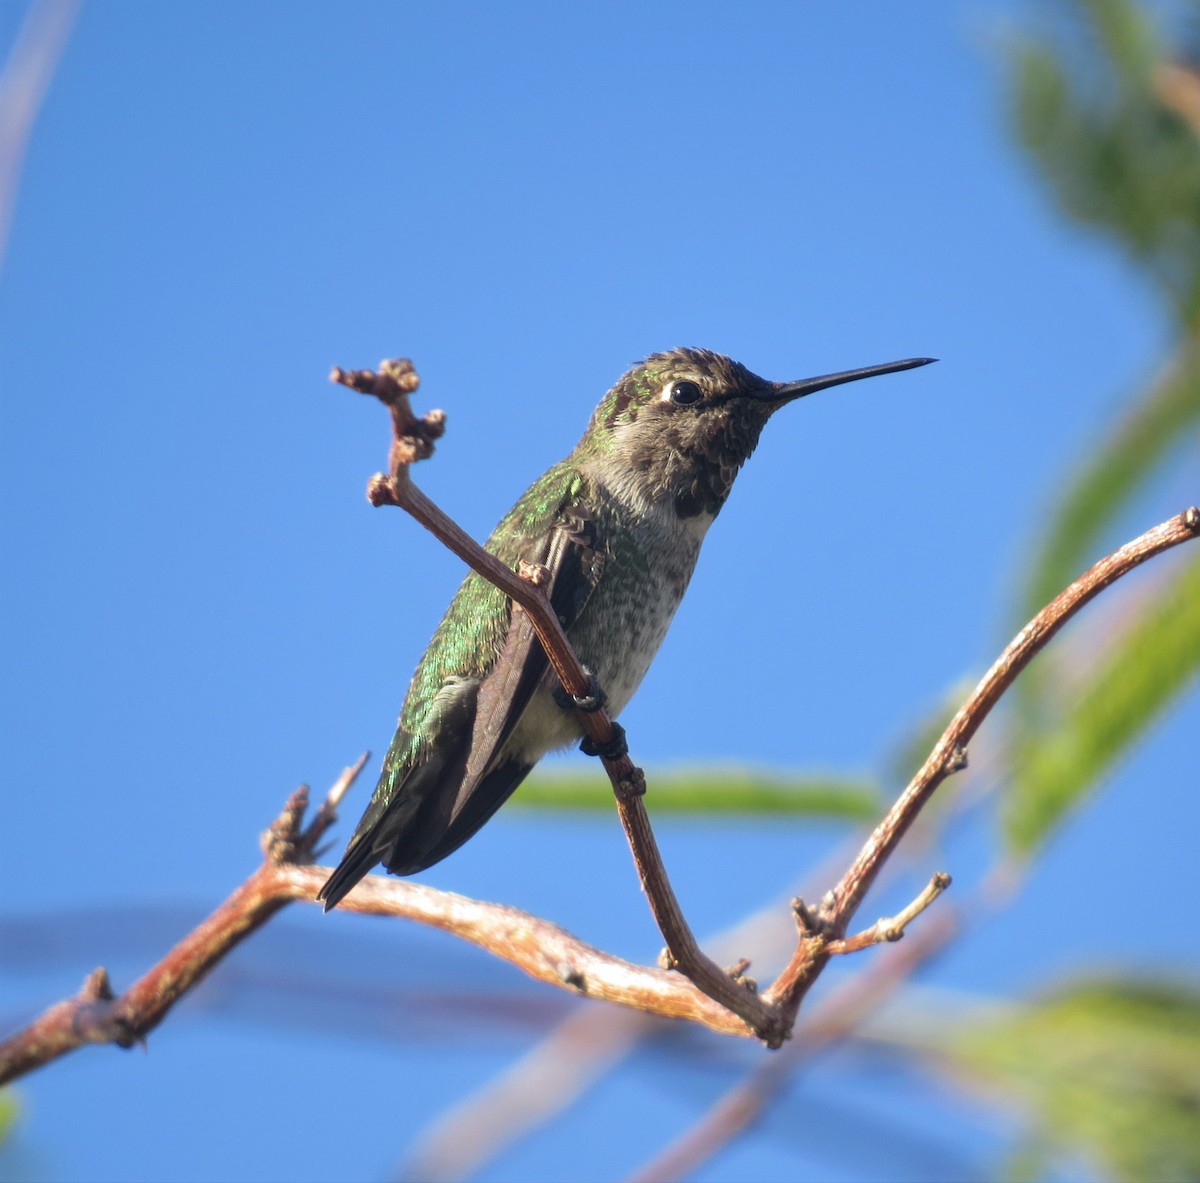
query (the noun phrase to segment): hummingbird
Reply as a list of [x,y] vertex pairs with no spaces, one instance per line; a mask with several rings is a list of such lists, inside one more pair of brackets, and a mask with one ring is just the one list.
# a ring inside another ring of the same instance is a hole
[[[934,358],[913,358],[791,382],[769,382],[727,356],[703,349],[681,348],[652,355],[623,375],[601,400],[576,448],[535,482],[496,527],[484,547],[513,570],[527,563],[543,568],[545,590],[577,655],[614,719],[629,702],[659,648],[693,574],[702,542],[769,418],[782,406],[824,388],[925,365]],[[505,802],[543,755],[584,738],[577,703],[565,696],[525,613],[488,581],[472,571],[458,590],[412,678],[377,786],[340,862],[318,894],[328,912],[380,862],[394,875],[411,875],[437,864],[474,835]]]

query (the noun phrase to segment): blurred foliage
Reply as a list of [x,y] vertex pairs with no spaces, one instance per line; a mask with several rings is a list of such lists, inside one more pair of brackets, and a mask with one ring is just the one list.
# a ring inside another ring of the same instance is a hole
[[1019,43],[1014,52],[1014,115],[1018,134],[1066,215],[1111,234],[1163,293],[1181,324],[1192,327],[1200,310],[1200,166],[1196,130],[1176,107],[1165,102],[1161,68],[1170,61],[1147,13],[1130,0],[1083,0],[1070,6],[1065,37]]
[[1032,850],[1055,826],[1074,803],[1092,788],[1185,686],[1200,666],[1200,555],[1193,555],[1139,607],[1136,617],[1120,637],[1107,646],[1078,690],[1063,695],[1067,706],[1054,728],[1026,747],[1007,801],[1006,822],[1009,845],[1023,856]]
[[954,1072],[1016,1103],[1028,1127],[1004,1174],[1012,1180],[1046,1179],[1055,1160],[1079,1158],[1109,1178],[1121,1180],[1192,1180],[1200,1178],[1200,990],[1179,984],[1113,979],[1062,988],[1034,1004],[1008,1012],[999,1020],[932,1025],[939,1054]]
[[0,1144],[4,1143],[14,1128],[19,1114],[19,1104],[16,1093],[10,1088],[0,1089]]
[[[668,814],[713,815],[788,815],[816,819],[859,822],[875,820],[883,810],[883,798],[878,787],[861,779],[832,776],[772,775],[738,767],[723,771],[710,769],[668,771],[652,771],[647,774],[647,802],[655,817]],[[611,784],[604,776],[539,770],[518,790],[509,806],[572,811],[602,811],[611,813],[614,807]]]
[[1095,559],[1101,536],[1140,488],[1188,442],[1188,430],[1200,427],[1200,349],[1190,342],[1156,383],[1123,414],[1109,435],[1092,447],[1053,506],[1028,572],[1021,610],[1022,619],[1028,619],[1047,604]]
[[[1200,420],[1200,72],[1180,53],[1167,49],[1147,10],[1130,0],[1066,0],[1038,14],[1062,19],[1043,39],[1025,38],[1012,48],[1012,111],[1017,134],[1063,213],[1116,243],[1161,296],[1177,334],[1171,356],[1134,396],[1104,437],[1092,445],[1050,504],[1025,572],[1018,610],[1021,623],[1037,612],[1104,552],[1123,540],[1122,527],[1143,491],[1196,450]],[[1121,637],[1091,647],[1058,641],[1017,681],[1012,790],[1007,799],[1004,833],[1014,852],[1027,857],[1093,791],[1117,760],[1188,686],[1200,668],[1197,638],[1197,566],[1176,574],[1160,560],[1151,577],[1170,584],[1138,599],[1109,595],[1092,613],[1122,608]],[[1200,29],[1200,5],[1192,4],[1192,21]]]

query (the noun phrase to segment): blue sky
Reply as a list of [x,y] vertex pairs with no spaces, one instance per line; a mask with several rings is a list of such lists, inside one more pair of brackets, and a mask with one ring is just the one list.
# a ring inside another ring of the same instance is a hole
[[[138,4],[109,0],[83,9],[30,142],[0,293],[0,518],[5,556],[2,712],[7,809],[0,850],[7,954],[0,954],[0,1000],[13,1022],[70,991],[100,961],[125,983],[255,866],[256,837],[297,782],[326,786],[362,749],[384,750],[411,671],[462,573],[456,561],[400,514],[369,508],[362,488],[386,457],[386,420],[377,407],[327,383],[328,369],[411,355],[424,379],[418,405],[446,408],[449,431],[420,484],[479,538],[536,475],[571,448],[604,390],[639,356],[683,343],[715,348],[778,380],[923,354],[938,366],[818,395],[777,417],[709,537],[690,593],[645,686],[623,717],[638,761],[869,771],[959,676],[984,669],[1011,631],[1016,572],[1051,491],[1158,360],[1168,331],[1150,290],[1106,245],[1059,220],[1005,130],[1001,43],[1025,10],[1005,3],[867,4]],[[382,1178],[443,1108],[517,1056],[568,1003],[465,948],[411,929],[295,907],[213,978],[206,999],[179,1010],[139,1053],[86,1049],[21,1085],[27,1116],[5,1169],[27,1179]],[[1146,813],[1194,826],[1197,804],[1180,786],[1179,753],[1200,714],[1194,692],[1053,849],[1020,907],[947,959],[938,982],[962,990],[1027,989],[1057,970],[1116,963],[1198,965],[1195,944],[1168,907],[1115,942],[1096,901],[1128,896],[1145,874],[1195,885],[1183,849],[1164,848]],[[589,940],[646,960],[658,947],[617,824],[506,812],[424,881],[545,913]],[[567,1147],[585,1145],[599,1177],[626,1173],[755,1060],[753,1049],[696,1042],[639,1056],[562,1124],[494,1166],[485,1178],[554,1178]],[[698,932],[715,931],[787,887],[839,839],[821,827],[673,822],[660,835],[682,901]],[[794,1138],[771,1124],[712,1167],[705,1178],[827,1177],[844,1167],[804,1159]],[[442,1024],[421,999],[435,988],[518,999],[530,1022]],[[340,1031],[343,991],[353,989],[420,1018]],[[1160,521],[1197,497],[1178,484],[1149,491],[1130,533]],[[300,1023],[271,1005],[271,973],[318,998]],[[642,1119],[617,1148],[595,1138],[632,1105]],[[27,5],[0,6],[0,49],[11,45]],[[1031,924],[1047,936],[1036,965],[1026,954]],[[848,1091],[843,1067],[813,1105]],[[884,1168],[850,1163],[846,1179]]]

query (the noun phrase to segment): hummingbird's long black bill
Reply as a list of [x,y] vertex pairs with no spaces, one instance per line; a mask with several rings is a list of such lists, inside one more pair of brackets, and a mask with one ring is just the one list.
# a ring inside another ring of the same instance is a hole
[[794,382],[776,384],[759,396],[770,401],[790,401],[826,388],[867,378],[920,367],[935,362],[937,358],[913,358],[839,372]]

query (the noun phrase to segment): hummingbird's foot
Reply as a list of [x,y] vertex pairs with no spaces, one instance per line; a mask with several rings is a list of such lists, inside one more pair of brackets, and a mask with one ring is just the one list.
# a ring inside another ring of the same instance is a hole
[[589,713],[602,709],[606,705],[607,697],[595,675],[584,666],[584,672],[588,675],[589,691],[585,696],[572,696],[561,684],[553,690],[555,702],[564,710],[574,709]]
[[580,745],[580,750],[586,755],[599,757],[609,760],[618,760],[626,756],[629,751],[625,729],[619,724],[614,721],[612,725],[613,731],[613,737],[608,743],[601,745],[596,744],[589,738],[584,738]]

